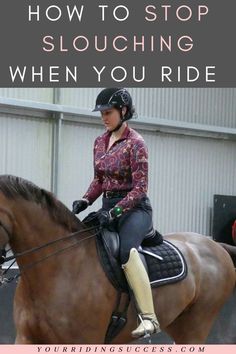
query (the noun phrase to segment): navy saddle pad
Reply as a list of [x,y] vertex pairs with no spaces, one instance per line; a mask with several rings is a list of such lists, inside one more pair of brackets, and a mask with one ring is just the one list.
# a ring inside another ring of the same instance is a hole
[[[153,236],[144,241],[138,250],[141,258],[148,273],[151,286],[155,287],[179,281],[185,278],[187,274],[187,264],[182,254],[178,248],[168,241],[163,239],[159,233],[154,231],[155,238],[155,242],[151,242],[154,240]],[[97,220],[96,213],[92,212],[82,221],[88,226],[97,225],[98,227],[96,241],[97,250],[104,271],[110,281],[117,290],[128,292],[128,285],[119,260],[119,236],[116,232],[105,229],[99,230],[99,226]]]
[[[187,266],[184,257],[178,248],[171,243],[165,240],[161,244],[153,246],[147,246],[141,245],[138,251],[149,276],[151,287],[157,287],[162,285],[179,281],[185,278],[187,274]],[[128,292],[128,285],[119,261],[119,237],[117,233],[106,229],[103,229],[98,235],[96,239],[97,249],[104,271],[114,287],[118,290]]]

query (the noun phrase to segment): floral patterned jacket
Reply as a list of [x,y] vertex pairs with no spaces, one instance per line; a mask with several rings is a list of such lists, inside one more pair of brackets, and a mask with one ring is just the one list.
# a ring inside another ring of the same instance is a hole
[[107,149],[111,133],[107,131],[96,139],[94,145],[94,178],[83,198],[88,199],[91,205],[104,191],[129,191],[127,195],[115,205],[122,207],[124,212],[131,209],[140,201],[142,197],[146,196],[148,185],[148,152],[147,147],[142,136],[132,129],[127,126],[124,131],[120,139],[113,144],[107,152]]

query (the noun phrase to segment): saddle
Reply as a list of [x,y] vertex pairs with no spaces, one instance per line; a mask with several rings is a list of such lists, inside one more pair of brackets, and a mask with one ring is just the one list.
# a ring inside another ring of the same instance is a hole
[[[83,223],[89,226],[98,226],[97,232],[96,243],[97,251],[104,271],[107,277],[114,287],[117,289],[118,293],[116,308],[112,315],[110,323],[106,334],[105,343],[110,343],[113,338],[119,333],[126,323],[126,315],[130,299],[129,294],[129,288],[119,260],[119,236],[117,232],[106,229],[100,229],[96,214],[98,213],[92,212],[83,221]],[[157,231],[153,229],[147,233],[143,242],[138,249],[140,257],[142,260],[149,276],[151,287],[153,288],[167,284],[174,283],[184,279],[187,274],[187,264],[182,254],[178,248],[168,241],[163,239],[162,235]],[[121,294],[126,294],[126,301],[123,310],[120,310]]]
[[[154,288],[159,286],[176,282],[185,278],[187,274],[187,266],[184,258],[180,251],[171,243],[163,239],[163,238],[157,231],[153,230],[153,233],[150,237],[150,232],[138,249],[139,254],[149,276],[151,288]],[[124,275],[119,259],[119,235],[115,231],[111,231],[107,229],[101,229],[96,240],[98,254],[105,273],[108,278],[115,288],[119,291],[128,293],[129,289],[128,284]]]

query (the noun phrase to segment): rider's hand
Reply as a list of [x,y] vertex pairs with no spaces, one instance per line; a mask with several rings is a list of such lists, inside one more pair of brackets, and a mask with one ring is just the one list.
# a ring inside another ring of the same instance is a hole
[[100,226],[105,227],[107,227],[112,223],[113,219],[109,211],[101,210],[98,215],[98,221],[99,219]]
[[107,227],[116,219],[121,216],[122,212],[122,208],[118,207],[114,207],[108,211],[104,210],[101,210],[98,215],[98,219],[101,226],[103,227]]
[[85,199],[80,199],[82,200],[77,200],[73,202],[72,209],[73,213],[76,214],[80,213],[81,212],[87,208],[89,204],[89,201]]

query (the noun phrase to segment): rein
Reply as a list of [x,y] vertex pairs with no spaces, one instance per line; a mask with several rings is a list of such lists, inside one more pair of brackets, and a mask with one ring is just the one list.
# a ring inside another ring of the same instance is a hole
[[77,231],[68,235],[55,240],[49,242],[41,246],[35,247],[25,251],[17,253],[15,255],[7,257],[4,260],[4,262],[6,262],[14,259],[37,251],[47,247],[58,242],[71,238],[81,233],[82,233],[93,230],[98,227],[96,227],[94,226],[89,228]]
[[[82,230],[77,231],[68,235],[49,242],[41,246],[32,248],[28,250],[14,254],[15,255],[7,257],[3,257],[4,259],[4,263],[11,260],[14,260],[8,268],[3,271],[0,275],[0,285],[4,284],[5,283],[9,283],[18,278],[27,270],[31,269],[32,268],[36,265],[50,258],[51,257],[61,253],[70,249],[76,246],[82,242],[96,236],[98,233],[97,231],[93,234],[84,238],[79,240],[71,245],[56,251],[47,256],[42,258],[35,262],[29,264],[22,268],[19,273],[18,273],[13,277],[7,278],[3,278],[3,277],[11,268],[16,261],[16,259],[20,257],[31,253],[36,252],[60,241],[66,240],[85,232],[97,229],[97,226],[93,226]],[[8,252],[12,249],[9,249],[5,252]]]

